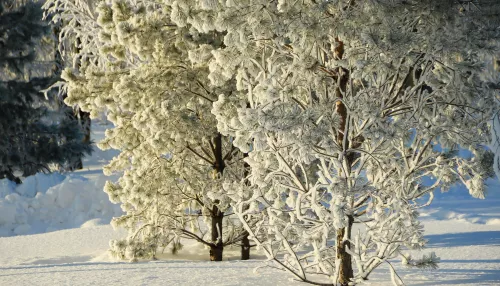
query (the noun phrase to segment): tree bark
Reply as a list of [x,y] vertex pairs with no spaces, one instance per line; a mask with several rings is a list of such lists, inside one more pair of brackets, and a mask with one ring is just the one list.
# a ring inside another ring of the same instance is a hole
[[[250,247],[251,249],[249,238],[248,239],[249,233],[246,231],[244,231],[244,235],[242,240],[241,243],[241,260],[249,260],[250,258]],[[249,187],[250,183],[247,178],[249,174],[250,167],[248,163],[244,162],[244,176],[245,184]],[[246,158],[248,157],[248,153],[243,153],[243,157]]]
[[249,233],[245,231],[245,234],[241,242],[241,260],[249,260],[250,258],[250,250],[251,246],[250,245],[250,241],[248,237]]
[[[223,243],[222,239],[223,227],[222,221],[223,222],[224,213],[220,211],[217,205],[220,201],[215,200],[211,212],[211,235],[212,243],[210,251],[210,261],[222,261],[223,255]],[[215,159],[214,166],[213,164],[214,180],[216,180],[223,176],[222,175],[225,167],[224,159],[222,151],[222,136],[219,132],[215,137],[213,141],[213,151]]]
[[348,216],[348,226],[337,230],[337,258],[340,262],[339,272],[338,277],[338,281],[339,285],[343,286],[347,286],[348,284],[354,276],[353,271],[351,254],[350,254],[345,250],[351,247],[351,244],[349,240],[344,240],[347,231],[347,238],[351,238],[351,232],[353,221],[352,216]]
[[[351,246],[350,242],[353,217],[348,215],[348,226],[338,229],[337,232],[336,250],[339,263],[338,283],[342,286],[347,286],[354,276],[353,272],[352,259],[351,255],[345,250]],[[348,113],[347,108],[342,101],[336,101],[336,111],[340,118],[339,127],[336,140],[338,144],[342,147],[344,152],[349,149],[350,143],[348,139]],[[346,92],[350,74],[348,70],[338,67],[337,74],[338,85],[335,90],[336,98],[343,99]],[[342,59],[344,52],[344,43],[338,38],[336,38],[337,45],[334,51],[333,57],[336,59]],[[353,158],[349,155],[344,158],[347,162],[346,179],[349,175]]]
[[[83,143],[90,143],[91,137],[90,138],[91,124],[90,113],[86,112],[83,111],[78,108],[77,112],[75,109],[75,113],[78,113],[78,117],[81,128],[84,136],[82,140]],[[81,156],[76,163],[75,161],[75,164],[74,169],[77,170],[83,169],[83,162]]]
[[212,210],[211,225],[211,234],[212,244],[210,250],[210,261],[222,261],[223,257],[223,247],[222,236],[222,230],[223,225],[222,224],[224,213],[220,211],[217,206],[213,206]]

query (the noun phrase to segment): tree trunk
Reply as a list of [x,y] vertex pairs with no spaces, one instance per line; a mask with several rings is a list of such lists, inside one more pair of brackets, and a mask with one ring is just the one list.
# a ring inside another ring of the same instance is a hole
[[[351,229],[353,222],[353,218],[348,215],[348,226],[337,230],[337,239],[336,244],[337,258],[340,264],[339,266],[338,281],[339,285],[343,286],[347,286],[354,276],[353,272],[352,257],[345,249],[350,248]],[[338,143],[342,148],[345,153],[348,149],[350,144],[348,136],[349,132],[348,127],[348,112],[347,108],[342,101],[336,101],[336,111],[340,118],[339,127],[336,138]],[[337,79],[339,84],[336,88],[335,94],[337,98],[343,99],[343,95],[347,90],[347,86],[349,79],[349,71],[343,68],[337,68]],[[336,59],[342,59],[344,52],[344,43],[338,38],[336,38],[337,45],[335,48],[333,57]],[[348,178],[351,171],[352,159],[349,155],[345,157],[347,168],[345,171],[345,177]],[[340,170],[339,173],[343,173]],[[346,238],[344,242],[344,237]]]
[[223,246],[217,246],[213,245],[215,246],[211,246],[210,253],[210,260],[213,261],[222,261],[223,257]]
[[[348,218],[348,226],[337,230],[337,244],[336,242],[337,250],[337,259],[339,259],[340,263],[338,278],[339,285],[343,286],[347,286],[354,276],[353,271],[351,254],[346,251],[346,249],[351,247],[351,244],[349,240],[346,240],[351,238],[351,232],[353,221],[353,219],[350,215]],[[347,239],[344,241],[345,236],[347,231]]]
[[[250,258],[250,242],[248,237],[249,235],[248,231],[244,231],[244,235],[242,240],[241,243],[241,260],[249,260]],[[247,178],[249,175],[250,165],[246,162],[244,162],[244,176],[245,184],[249,187],[250,183]],[[244,159],[248,157],[248,153],[244,153],[243,155]],[[246,210],[249,207],[245,207]],[[245,215],[245,219],[246,221],[246,217]]]
[[[84,136],[82,140],[83,143],[90,143],[91,137],[90,139],[91,124],[90,113],[86,112],[83,111],[78,108],[78,110],[74,112],[78,114],[78,116],[79,122]],[[83,169],[83,162],[81,157],[76,161],[74,166],[74,170],[78,170]]]
[[245,234],[241,242],[241,260],[249,260],[250,258],[250,242],[248,237],[249,233],[245,231]]
[[213,206],[212,210],[211,225],[211,234],[212,244],[210,250],[210,261],[222,261],[223,255],[223,247],[222,236],[223,227],[222,223],[223,221],[224,213],[219,210],[217,206]]
[[[222,221],[223,222],[224,213],[220,211],[217,205],[219,201],[215,199],[211,212],[211,233],[212,245],[210,251],[210,261],[222,261],[223,255],[223,243],[222,239],[223,227]],[[219,132],[213,140],[213,151],[215,159],[215,162],[213,166],[214,176],[214,180],[218,180],[222,176],[225,166],[222,150],[222,136]]]

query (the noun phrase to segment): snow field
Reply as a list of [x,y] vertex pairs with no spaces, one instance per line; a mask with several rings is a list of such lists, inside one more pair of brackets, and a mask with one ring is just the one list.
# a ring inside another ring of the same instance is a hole
[[[427,219],[423,222],[428,242],[427,248],[420,252],[416,251],[406,252],[417,258],[426,253],[434,252],[441,259],[438,270],[429,270],[409,269],[401,265],[400,261],[392,261],[394,267],[406,285],[432,286],[437,285],[492,285],[500,285],[500,229],[499,225],[476,224],[463,220],[452,219],[448,220],[441,220]],[[370,285],[390,285],[388,265],[383,265],[375,272]]]
[[136,263],[131,263],[114,260],[107,252],[109,240],[125,236],[125,231],[114,231],[110,225],[63,230],[44,234],[0,238],[0,249],[3,253],[0,257],[0,285],[272,285],[303,285],[289,280],[289,273],[267,268],[254,271],[255,267],[261,266],[262,260],[253,260],[244,262],[236,260],[238,256],[238,249],[225,249],[225,261],[218,263],[207,262],[209,252],[197,243],[187,240],[185,247],[175,256],[166,251],[165,255],[159,255],[161,260],[157,261],[143,261]]
[[[133,263],[114,260],[107,252],[109,239],[123,237],[124,231],[114,231],[110,225],[71,229],[33,235],[0,238],[0,285],[284,285],[307,285],[294,280],[290,274],[271,268],[256,268],[265,265],[260,256],[256,256],[252,253],[253,261],[238,261],[238,249],[225,249],[225,261],[217,263],[207,261],[208,251],[195,242],[187,241],[183,249],[175,256],[167,252],[157,261],[144,261]],[[424,223],[430,246],[423,253],[434,251],[441,259],[438,270],[427,270],[407,269],[398,261],[391,262],[406,285],[432,286],[437,285],[500,285],[500,228],[494,225],[474,224],[466,221],[450,220],[429,220]],[[390,286],[388,265],[382,265],[364,285]],[[417,257],[422,254],[412,253]]]

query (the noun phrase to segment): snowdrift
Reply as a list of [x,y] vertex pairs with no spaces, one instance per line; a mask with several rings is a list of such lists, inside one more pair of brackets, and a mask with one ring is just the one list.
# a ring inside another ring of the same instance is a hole
[[107,194],[103,192],[103,187],[106,180],[117,179],[100,174],[92,180],[77,174],[62,174],[58,173],[46,174],[40,173],[24,179],[23,184],[18,185],[6,179],[0,180],[0,236],[24,235],[48,232],[68,228],[83,227],[91,225],[108,224],[113,216],[118,216],[122,213],[119,205],[112,204],[109,200]]

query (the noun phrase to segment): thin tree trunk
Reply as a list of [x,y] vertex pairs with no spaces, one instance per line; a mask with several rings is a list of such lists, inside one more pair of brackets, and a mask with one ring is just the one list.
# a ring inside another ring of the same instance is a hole
[[[244,231],[244,235],[242,240],[241,243],[241,260],[249,260],[250,258],[250,247],[251,249],[249,237],[248,239],[249,233],[246,231]],[[248,180],[247,181],[247,177],[249,174],[250,167],[248,163],[244,162],[244,170],[245,184],[248,186],[250,184]],[[244,153],[243,156],[244,158],[248,157],[248,153]]]
[[222,231],[222,227],[223,227],[222,223],[224,215],[222,211],[221,213],[217,206],[213,206],[212,211],[211,235],[212,243],[210,250],[210,261],[222,261],[223,257],[223,252]]
[[241,260],[249,260],[250,258],[250,251],[251,247],[250,245],[250,241],[248,237],[249,236],[248,232],[245,231],[245,234],[241,242]]
[[[336,252],[339,263],[338,283],[342,286],[347,286],[349,282],[351,282],[354,276],[353,272],[352,257],[346,250],[351,247],[350,239],[351,237],[351,230],[353,222],[353,218],[348,215],[348,226],[337,230]],[[348,149],[350,144],[348,136],[349,132],[348,127],[348,113],[347,108],[342,101],[336,101],[336,111],[340,117],[339,127],[337,135],[337,143],[343,148],[344,152]],[[349,71],[342,68],[338,68],[337,73],[337,79],[339,84],[336,89],[336,97],[342,99],[347,91],[347,87],[349,79]],[[334,59],[342,59],[344,52],[344,43],[338,38],[336,38],[337,46],[334,51]],[[349,175],[352,163],[352,156],[346,156],[347,163],[346,178],[350,176]]]
[[[86,112],[83,111],[78,108],[78,110],[74,112],[78,114],[79,120],[82,131],[84,136],[82,140],[82,142],[86,144],[90,143],[91,137],[90,138],[91,124],[90,113]],[[83,169],[83,162],[81,157],[80,157],[75,164],[74,169],[77,170]]]
[[348,226],[337,230],[337,258],[340,262],[339,272],[338,277],[338,283],[342,286],[347,286],[348,284],[354,276],[353,271],[351,254],[350,254],[345,250],[351,247],[351,242],[346,239],[344,242],[344,237],[346,237],[346,231],[348,239],[351,237],[351,232],[353,221],[352,216],[348,216]]
[[[222,221],[223,222],[224,213],[220,211],[217,205],[219,203],[216,199],[212,208],[211,213],[211,233],[212,245],[210,251],[210,261],[222,261],[223,257],[223,243],[222,239],[223,227]],[[213,141],[213,151],[215,159],[215,163],[213,167],[214,175],[214,180],[218,179],[222,176],[225,166],[222,150],[222,136],[219,132]]]

